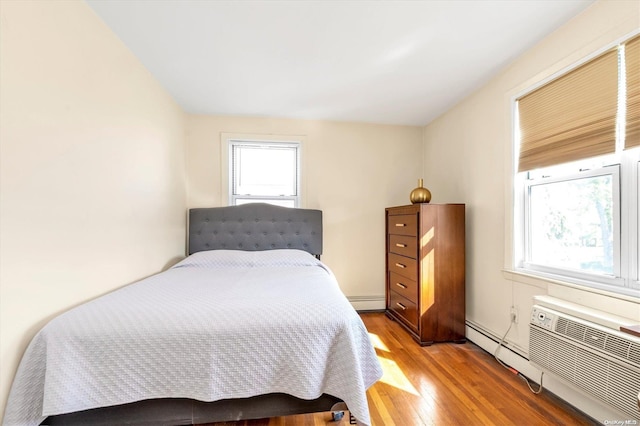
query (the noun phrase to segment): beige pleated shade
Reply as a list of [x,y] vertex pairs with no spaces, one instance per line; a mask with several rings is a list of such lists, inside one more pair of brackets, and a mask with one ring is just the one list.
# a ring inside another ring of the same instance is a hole
[[615,152],[618,73],[617,48],[605,53],[519,99],[518,104],[521,138],[519,165],[520,172]]
[[640,146],[640,36],[636,36],[625,44],[625,54],[627,86],[626,111],[626,127],[625,148]]

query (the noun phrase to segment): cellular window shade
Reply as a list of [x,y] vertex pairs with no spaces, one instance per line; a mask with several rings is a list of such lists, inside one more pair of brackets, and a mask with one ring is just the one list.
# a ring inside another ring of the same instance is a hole
[[519,117],[521,138],[519,164],[520,172],[615,152],[618,70],[617,50],[611,50],[532,92],[518,100]]
[[626,125],[625,148],[640,146],[640,36],[636,36],[625,44],[626,80],[626,88],[627,92],[626,105]]

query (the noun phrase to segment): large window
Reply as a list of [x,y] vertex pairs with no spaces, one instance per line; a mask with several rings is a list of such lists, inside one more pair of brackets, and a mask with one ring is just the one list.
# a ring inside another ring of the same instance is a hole
[[515,244],[516,268],[527,273],[629,295],[640,297],[639,201],[640,177],[639,121],[640,110],[640,35],[610,49],[516,99],[516,139],[518,167],[515,178]]
[[286,142],[239,140],[230,140],[228,150],[230,158],[229,199],[230,205],[237,205],[255,202],[263,202],[288,207],[300,207],[300,142]]
[[582,274],[590,274],[609,279],[620,275],[620,258],[618,249],[621,245],[620,238],[619,166],[603,168],[573,173],[570,167],[556,173],[556,177],[546,176],[531,176],[525,182],[525,216],[527,243],[525,247],[525,259],[524,266],[533,270],[570,274],[578,277]]

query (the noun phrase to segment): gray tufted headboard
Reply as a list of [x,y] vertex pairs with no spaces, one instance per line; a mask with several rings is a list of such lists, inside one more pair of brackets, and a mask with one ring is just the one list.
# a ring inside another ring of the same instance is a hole
[[285,249],[290,248],[304,250],[318,257],[322,252],[322,211],[317,210],[281,207],[263,203],[252,203],[236,206],[209,208],[195,208],[189,210],[189,230],[188,255],[201,251],[221,249],[253,251],[260,250]]

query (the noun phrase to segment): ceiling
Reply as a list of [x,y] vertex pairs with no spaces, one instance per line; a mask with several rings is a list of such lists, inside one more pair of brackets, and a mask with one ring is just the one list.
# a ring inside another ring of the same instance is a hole
[[481,86],[525,51],[590,5],[594,0],[510,0],[340,1],[336,0],[312,1],[133,0],[86,0],[89,5],[188,113],[297,118],[413,125],[425,125]]

